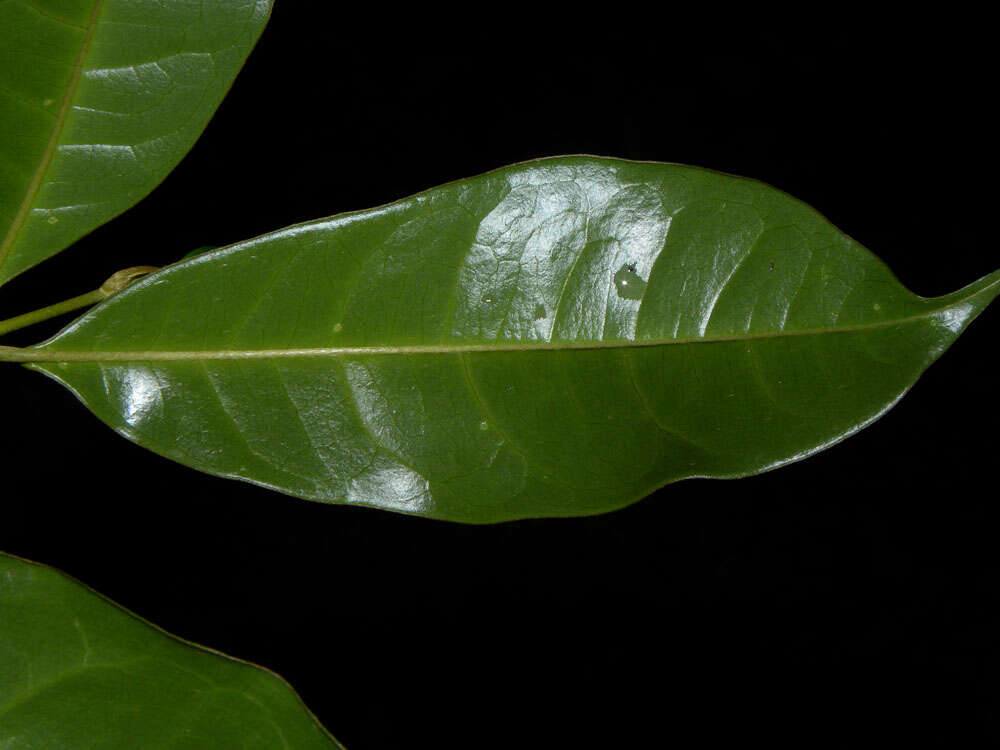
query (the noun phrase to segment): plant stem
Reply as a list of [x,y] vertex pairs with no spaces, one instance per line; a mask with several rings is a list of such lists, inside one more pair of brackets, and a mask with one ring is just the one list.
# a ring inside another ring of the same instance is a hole
[[0,336],[75,310],[90,306],[105,299],[106,295],[99,289],[62,302],[11,318],[0,322]]
[[94,305],[116,294],[136,280],[158,269],[150,266],[140,266],[119,271],[107,280],[100,288],[82,295],[27,313],[5,320],[0,321],[0,336],[76,310]]

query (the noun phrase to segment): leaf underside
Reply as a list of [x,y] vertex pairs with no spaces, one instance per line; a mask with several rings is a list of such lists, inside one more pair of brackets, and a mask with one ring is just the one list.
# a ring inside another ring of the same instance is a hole
[[179,0],[0,0],[0,285],[61,250],[142,199],[173,169],[201,133],[261,33],[270,11],[271,0],[215,0],[195,3]]
[[270,672],[177,639],[148,624],[56,570],[0,553],[0,746],[26,750],[60,748],[222,748],[340,748],[307,711],[290,687]]
[[308,499],[373,506],[437,518],[484,523],[525,517],[585,515],[625,506],[670,482],[689,477],[739,477],[798,460],[859,430],[889,409],[1000,290],[998,273],[944,298],[928,299],[909,293],[880,261],[807,206],[759,182],[676,165],[567,156],[523,164],[453,183],[380,208],[301,225],[202,255],[153,275],[90,313],[26,356],[46,360],[32,365],[66,384],[105,422],[135,442],[199,470],[256,483]]

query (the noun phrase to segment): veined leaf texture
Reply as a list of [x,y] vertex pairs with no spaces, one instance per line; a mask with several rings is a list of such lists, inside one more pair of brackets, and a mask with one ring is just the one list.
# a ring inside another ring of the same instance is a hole
[[109,426],[151,450],[211,474],[241,479],[313,500],[366,505],[444,519],[481,523],[535,516],[573,516],[620,508],[673,481],[691,477],[740,477],[803,458],[852,434],[885,413],[1000,290],[1000,271],[946,297],[927,299],[908,292],[878,259],[801,202],[758,182],[684,166],[565,156],[521,164],[434,189],[383,207],[304,224],[189,259],[141,281],[35,349],[2,351],[0,358],[26,362],[64,383]]
[[287,684],[270,672],[170,636],[53,569],[0,553],[0,746],[25,750],[94,747],[256,748],[263,750],[285,747],[333,750],[342,747],[317,723]]
[[207,3],[184,0],[0,0],[0,284],[60,251],[140,200],[165,178],[195,142],[239,71],[267,21],[272,0],[213,0]]

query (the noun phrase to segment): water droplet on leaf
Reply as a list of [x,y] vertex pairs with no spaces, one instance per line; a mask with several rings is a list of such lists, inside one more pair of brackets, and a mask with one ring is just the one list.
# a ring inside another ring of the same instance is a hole
[[645,292],[647,286],[647,282],[640,278],[636,272],[636,268],[634,264],[624,264],[614,276],[615,288],[618,296],[624,299],[637,300],[641,299]]
[[333,327],[333,333],[337,333],[341,332],[343,327],[341,323],[336,323]]
[[480,430],[484,431],[488,429],[488,422],[484,420],[480,422],[479,427]]

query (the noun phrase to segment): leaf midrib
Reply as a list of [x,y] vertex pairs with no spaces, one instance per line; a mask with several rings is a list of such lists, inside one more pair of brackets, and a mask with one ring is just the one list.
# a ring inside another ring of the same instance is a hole
[[87,24],[84,28],[84,36],[72,70],[69,82],[59,108],[53,128],[39,162],[28,185],[26,193],[5,236],[0,244],[0,269],[4,266],[13,247],[25,223],[53,159],[73,102],[82,74],[84,60],[90,48],[104,2],[104,0],[96,0]]
[[327,347],[272,349],[220,350],[83,351],[79,350],[51,351],[33,348],[0,347],[0,361],[25,363],[64,362],[175,361],[282,359],[303,358],[488,353],[518,353],[544,351],[616,350],[665,346],[729,343],[858,332],[881,329],[932,318],[958,306],[1000,285],[999,279],[967,296],[927,312],[896,319],[842,327],[698,337],[620,341],[555,341],[534,343],[519,341],[506,343],[410,345],[362,347]]

